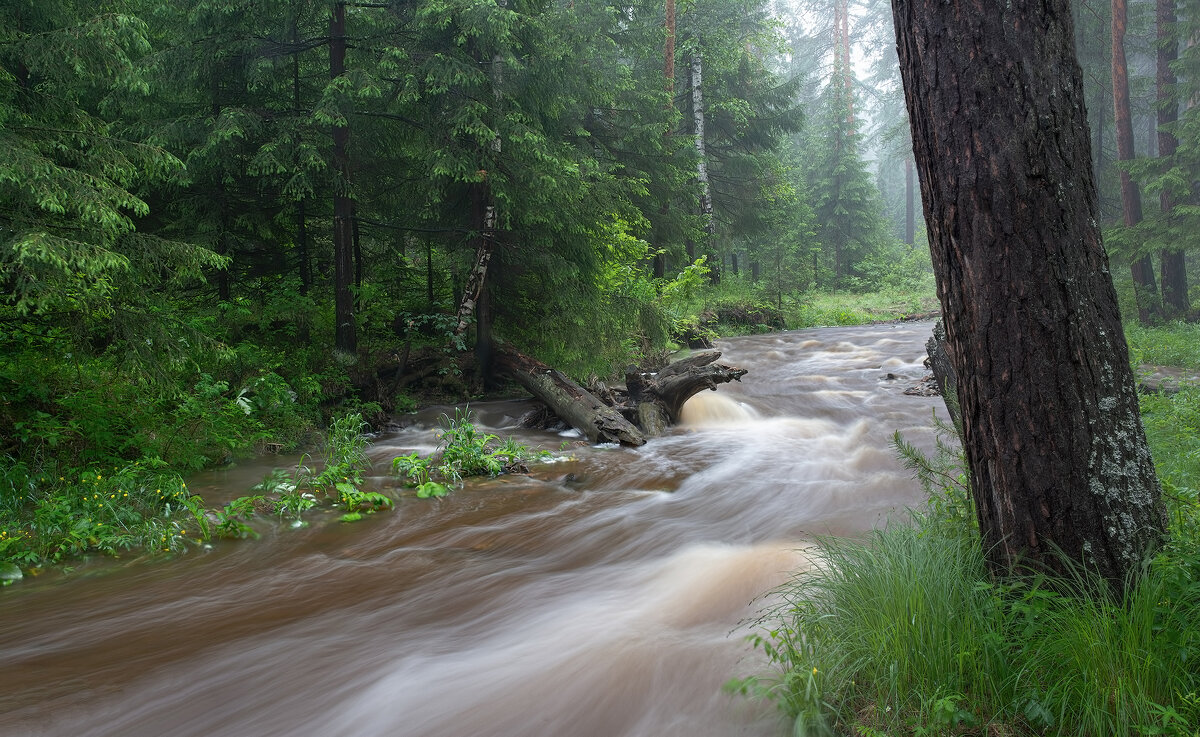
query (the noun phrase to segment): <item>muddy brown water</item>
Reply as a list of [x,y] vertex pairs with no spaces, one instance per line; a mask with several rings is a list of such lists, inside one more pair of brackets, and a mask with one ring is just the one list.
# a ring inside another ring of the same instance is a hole
[[[301,737],[770,736],[787,732],[774,709],[721,692],[727,678],[761,670],[764,660],[743,639],[756,597],[785,580],[814,534],[864,531],[919,501],[919,490],[888,447],[893,430],[928,446],[936,400],[903,395],[901,389],[920,378],[928,323],[798,331],[722,341],[725,359],[750,370],[742,383],[701,394],[688,405],[685,425],[639,449],[576,446],[572,458],[534,467],[530,475],[473,482],[440,501],[402,497],[394,510],[351,525],[319,513],[307,529],[265,523],[258,541],[228,542],[166,562],[87,563],[66,575],[47,574],[0,591],[0,735]],[[385,472],[393,455],[433,449],[436,410],[373,443],[378,486],[389,488]],[[271,458],[202,476],[191,485],[213,502],[243,494],[274,465],[296,460]],[[487,428],[551,450],[571,440],[554,434],[506,429],[527,405],[504,401],[472,407]]]

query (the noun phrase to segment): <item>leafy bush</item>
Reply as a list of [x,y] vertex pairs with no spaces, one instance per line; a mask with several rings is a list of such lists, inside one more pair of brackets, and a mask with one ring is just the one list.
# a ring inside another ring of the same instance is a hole
[[123,551],[141,549],[151,554],[177,552],[185,550],[191,538],[207,538],[201,499],[189,493],[183,481],[177,476],[136,462],[120,468],[92,466],[71,475],[54,476],[44,471],[32,474],[26,467],[10,458],[0,468],[0,559],[29,570],[91,554],[117,555]]

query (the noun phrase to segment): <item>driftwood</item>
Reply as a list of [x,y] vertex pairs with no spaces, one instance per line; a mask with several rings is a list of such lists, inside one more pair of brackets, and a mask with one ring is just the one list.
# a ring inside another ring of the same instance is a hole
[[718,384],[739,380],[747,371],[716,362],[721,354],[716,351],[700,353],[674,363],[656,373],[641,371],[631,366],[626,371],[626,388],[608,387],[597,381],[592,381],[593,391],[584,388],[560,372],[505,345],[497,350],[495,367],[545,403],[557,416],[586,435],[591,442],[617,442],[628,445],[641,445],[650,437],[660,434],[667,425],[678,422],[682,406],[690,397],[705,389],[715,390]]

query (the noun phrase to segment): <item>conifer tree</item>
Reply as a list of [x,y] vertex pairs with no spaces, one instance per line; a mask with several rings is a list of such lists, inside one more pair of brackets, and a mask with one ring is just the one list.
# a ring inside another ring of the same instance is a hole
[[143,279],[196,273],[202,267],[217,267],[222,261],[207,250],[137,234],[134,221],[150,211],[139,190],[178,171],[181,162],[161,147],[126,135],[113,119],[120,100],[141,97],[150,89],[137,61],[151,49],[146,25],[135,16],[117,13],[89,15],[90,6],[63,0],[19,0],[0,7],[0,141],[6,154],[0,158],[0,262],[3,309],[11,314],[34,315],[53,313],[109,314],[114,301],[136,296],[130,287]]

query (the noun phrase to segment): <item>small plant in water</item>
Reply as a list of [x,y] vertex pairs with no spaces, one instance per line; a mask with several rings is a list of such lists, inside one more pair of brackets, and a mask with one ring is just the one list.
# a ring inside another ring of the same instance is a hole
[[510,437],[501,443],[495,443],[499,438],[494,434],[480,432],[473,422],[470,410],[457,410],[453,419],[444,414],[440,417],[442,428],[439,433],[440,451],[424,459],[415,452],[394,458],[392,464],[393,473],[415,488],[418,498],[429,498],[445,496],[453,485],[460,483],[465,476],[493,476],[516,470],[524,460],[549,457],[548,451],[534,451]]
[[253,489],[262,493],[257,496],[241,498],[215,514],[219,533],[227,537],[258,536],[245,522],[257,510],[271,510],[281,518],[289,516],[294,520],[294,526],[303,526],[301,515],[318,504],[318,495],[322,495],[346,511],[339,519],[349,522],[362,519],[364,515],[393,507],[393,500],[382,493],[362,490],[364,472],[371,465],[365,451],[370,441],[365,435],[366,425],[359,413],[351,413],[338,418],[331,424],[324,450],[325,462],[322,470],[314,475],[302,460],[294,470],[276,469]]
[[269,506],[262,495],[240,497],[226,504],[223,509],[217,510],[214,514],[216,532],[220,537],[238,539],[244,539],[250,537],[257,538],[261,535],[246,522],[257,512],[260,507]]

